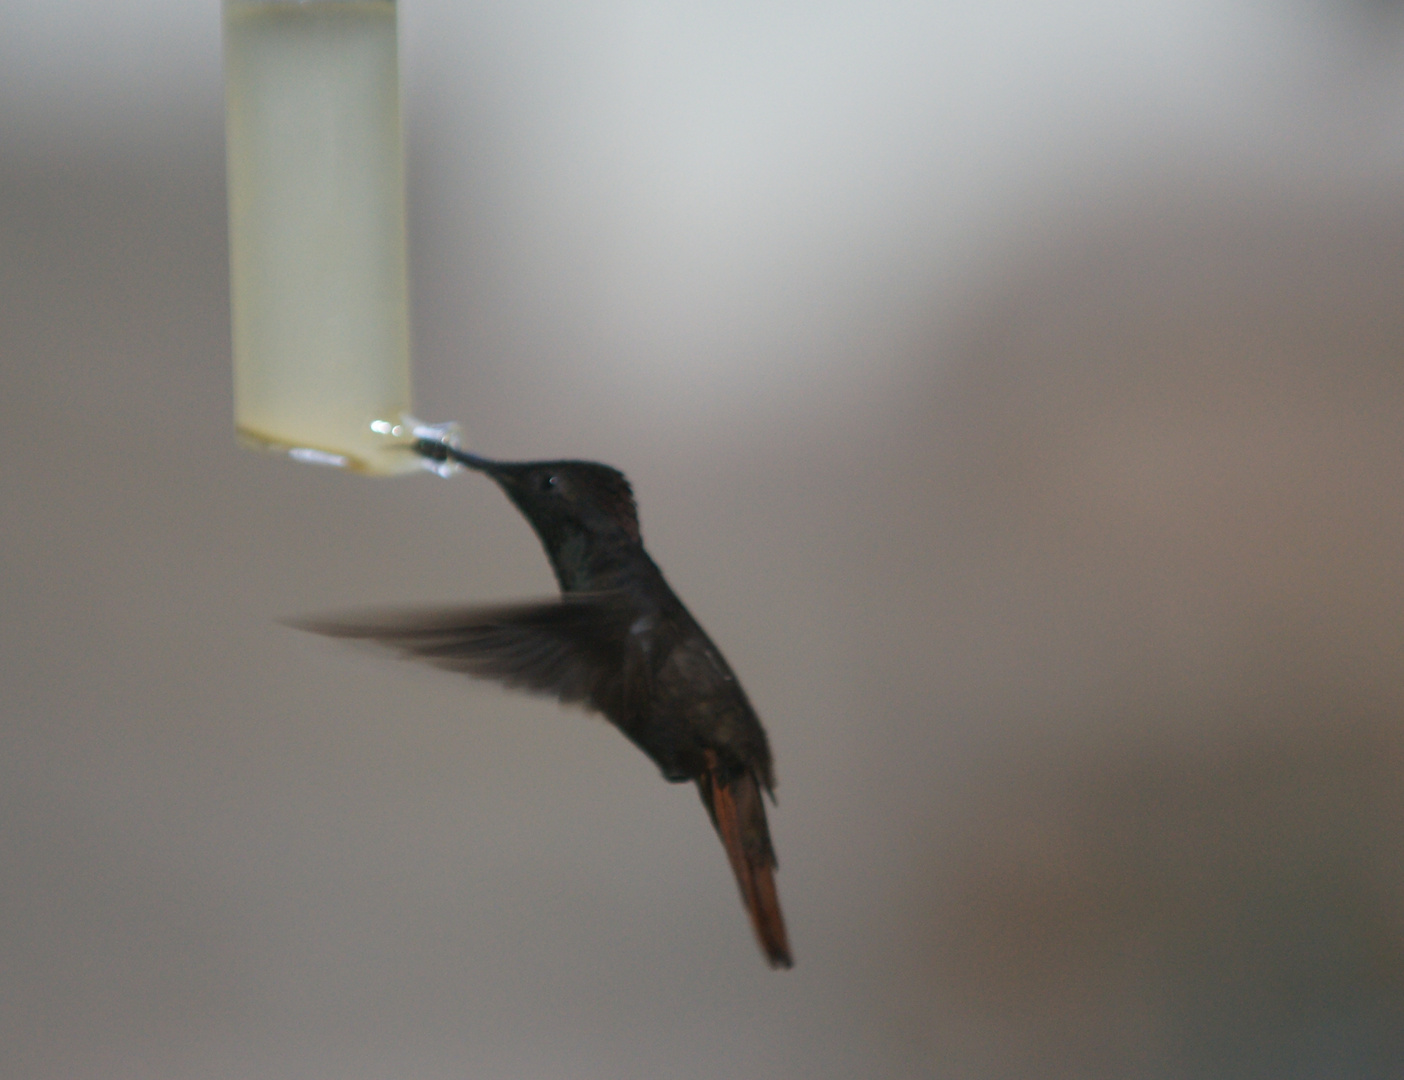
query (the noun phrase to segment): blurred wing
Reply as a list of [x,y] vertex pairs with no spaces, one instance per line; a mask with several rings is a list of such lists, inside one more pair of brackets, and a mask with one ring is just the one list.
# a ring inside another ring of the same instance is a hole
[[510,687],[554,696],[565,702],[584,703],[608,714],[624,699],[623,680],[629,636],[629,609],[614,593],[572,594],[555,601],[497,607],[378,612],[288,622],[290,626],[331,637],[369,641],[443,669],[500,682]]

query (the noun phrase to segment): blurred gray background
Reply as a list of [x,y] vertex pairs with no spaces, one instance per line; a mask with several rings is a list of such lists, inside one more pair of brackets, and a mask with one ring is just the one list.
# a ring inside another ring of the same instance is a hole
[[722,853],[699,806],[596,718],[296,634],[276,619],[355,605],[546,596],[554,584],[533,536],[500,494],[481,478],[368,481],[236,449],[231,424],[219,17],[215,3],[74,1],[0,6],[0,557],[4,563],[0,777],[0,1074],[10,1079],[311,1078],[1395,1077],[1404,1073],[1404,12],[1391,3],[614,3],[404,1],[402,19],[419,413],[464,422],[469,446],[500,457],[585,456],[616,463],[634,479],[649,547],[736,667],[771,730],[781,784],[773,822],[797,969],[776,975],[757,956]]

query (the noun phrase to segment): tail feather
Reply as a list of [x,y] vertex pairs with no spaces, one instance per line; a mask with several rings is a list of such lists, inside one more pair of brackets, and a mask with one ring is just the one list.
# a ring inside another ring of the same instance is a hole
[[771,966],[789,968],[793,964],[774,878],[777,862],[770,839],[759,784],[749,771],[728,779],[718,767],[715,755],[708,753],[708,770],[698,780],[699,790],[728,856],[759,944]]

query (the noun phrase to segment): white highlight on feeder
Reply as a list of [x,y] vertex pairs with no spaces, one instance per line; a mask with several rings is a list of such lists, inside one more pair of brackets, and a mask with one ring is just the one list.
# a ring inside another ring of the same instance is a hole
[[228,167],[236,427],[241,441],[290,453],[297,459],[376,473],[406,472],[420,465],[397,439],[410,408],[410,385],[403,160],[394,4],[388,0],[311,0],[307,2],[224,0]]
[[299,462],[342,468],[347,467],[349,462],[346,456],[304,447],[294,447],[287,450],[288,456]]

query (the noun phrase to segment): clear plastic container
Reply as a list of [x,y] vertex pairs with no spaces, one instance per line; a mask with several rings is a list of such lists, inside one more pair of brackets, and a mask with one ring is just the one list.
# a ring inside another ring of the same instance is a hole
[[402,448],[411,407],[404,179],[395,5],[391,0],[224,0],[228,178],[236,430],[244,443],[369,473],[392,474],[418,468],[417,456]]

